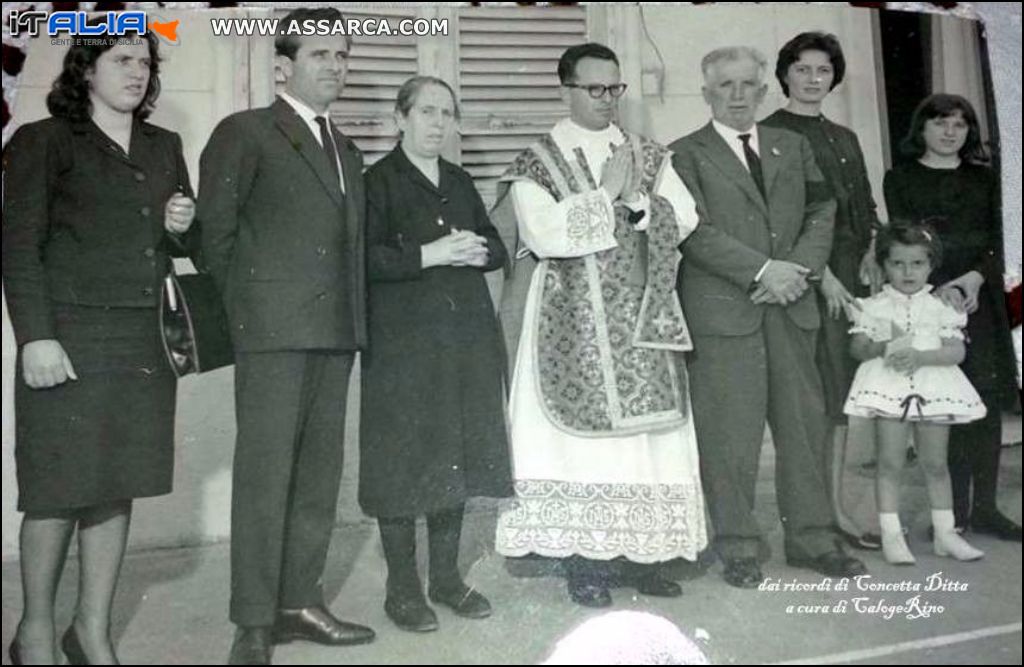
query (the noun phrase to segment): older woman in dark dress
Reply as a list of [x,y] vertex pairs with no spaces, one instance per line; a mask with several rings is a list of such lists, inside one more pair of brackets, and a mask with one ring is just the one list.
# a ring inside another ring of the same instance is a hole
[[806,136],[810,142],[817,163],[833,191],[837,204],[832,253],[818,289],[819,304],[823,317],[816,354],[816,362],[822,377],[827,410],[831,423],[831,446],[825,449],[832,454],[827,466],[831,471],[831,492],[834,512],[839,532],[852,547],[869,549],[881,549],[880,536],[863,531],[842,508],[842,484],[846,453],[852,434],[862,431],[849,429],[843,408],[856,368],[856,362],[849,354],[849,323],[845,311],[857,296],[865,296],[861,276],[881,284],[880,271],[868,252],[878,220],[864,159],[857,136],[853,131],[830,120],[820,113],[823,101],[844,78],[846,61],[836,36],[819,32],[800,33],[781,48],[776,65],[776,76],[789,102],[762,122],[766,125],[788,129]]
[[175,378],[164,356],[158,334],[157,308],[161,281],[170,266],[169,253],[183,254],[194,239],[193,204],[179,136],[145,122],[159,91],[157,43],[151,34],[144,37],[96,38],[70,47],[47,103],[52,117],[19,128],[4,153],[6,184],[3,232],[3,278],[20,359],[16,380],[16,455],[20,510],[25,513],[20,534],[24,611],[9,653],[13,664],[56,664],[54,599],[72,535],[77,527],[81,584],[74,620],[60,644],[70,664],[117,664],[110,633],[111,606],[126,543],[133,498],[166,494],[172,489]]
[[402,134],[400,145],[366,172],[367,226],[371,346],[363,361],[360,481],[359,500],[364,511],[378,519],[388,572],[385,612],[401,629],[420,632],[437,629],[437,617],[424,598],[415,559],[415,518],[426,514],[429,539],[429,597],[463,617],[480,618],[490,614],[489,601],[465,584],[456,568],[464,504],[472,496],[504,497],[512,492],[504,410],[503,377],[505,357],[495,314],[483,273],[503,266],[507,254],[468,173],[438,156],[455,128],[458,112],[452,89],[440,79],[416,76],[401,87],[396,104],[396,118]]
[[971,104],[961,96],[937,93],[923,100],[915,110],[910,129],[901,146],[905,159],[884,175],[885,200],[892,219],[929,220],[944,243],[943,265],[930,277],[941,297],[963,307],[969,314],[967,328],[967,355],[961,367],[986,404],[986,418],[951,429],[948,453],[956,527],[1021,542],[1022,527],[1000,512],[996,502],[1001,440],[1001,412],[1012,405],[1018,396],[1014,373],[1014,355],[1003,290],[1003,251],[998,174],[981,163],[983,153],[977,116]]

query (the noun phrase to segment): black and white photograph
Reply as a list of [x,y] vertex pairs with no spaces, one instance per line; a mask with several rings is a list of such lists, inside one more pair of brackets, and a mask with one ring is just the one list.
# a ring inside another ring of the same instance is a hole
[[1021,5],[1014,3],[741,3],[8,2],[3,3],[2,664],[1021,664]]

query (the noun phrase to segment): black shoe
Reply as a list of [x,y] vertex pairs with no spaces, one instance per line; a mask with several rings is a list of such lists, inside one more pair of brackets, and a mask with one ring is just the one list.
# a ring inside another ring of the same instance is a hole
[[228,665],[270,665],[272,649],[271,636],[271,628],[267,626],[254,626],[250,627],[238,626],[229,654]]
[[864,574],[868,571],[861,561],[847,555],[839,549],[810,558],[803,558],[787,557],[787,563],[794,567],[809,569],[830,577],[852,577]]
[[384,608],[386,614],[400,629],[411,632],[430,632],[438,629],[438,621],[435,613],[421,597],[409,598],[392,597],[388,596],[385,601]]
[[569,595],[572,601],[582,606],[592,608],[603,608],[611,606],[612,602],[612,598],[609,589],[605,584],[589,580],[575,580],[570,578],[567,585]]
[[725,567],[723,578],[731,586],[748,589],[757,588],[762,582],[764,578],[756,558],[748,557],[746,558],[731,558],[724,561]]
[[431,589],[428,594],[430,600],[435,603],[444,605],[452,609],[455,614],[461,617],[475,619],[482,619],[490,616],[492,612],[490,604],[486,597],[469,587],[462,584],[460,588],[445,589],[437,590]]
[[296,610],[279,610],[274,628],[273,637],[274,643],[285,643],[295,640],[304,640],[326,645],[338,646],[364,644],[372,641],[375,637],[374,631],[367,627],[337,619],[322,605]]
[[683,592],[681,586],[677,583],[665,577],[661,572],[656,570],[656,571],[645,573],[638,579],[636,588],[639,593],[650,596],[671,598],[680,597]]
[[64,634],[61,641],[61,647],[70,665],[89,665],[90,663],[79,641],[74,625],[71,625]]
[[970,525],[973,532],[981,534],[993,535],[1000,540],[1022,542],[1022,527],[998,511],[994,512],[981,514],[976,512],[971,518]]
[[882,549],[882,544],[880,535],[874,534],[869,532],[865,532],[860,535],[849,533],[837,527],[836,532],[843,541],[850,547],[855,549],[877,551]]

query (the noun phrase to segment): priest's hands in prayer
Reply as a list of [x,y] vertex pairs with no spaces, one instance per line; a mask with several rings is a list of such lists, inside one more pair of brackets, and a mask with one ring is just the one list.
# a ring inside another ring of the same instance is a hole
[[601,175],[601,186],[613,202],[620,198],[624,201],[636,201],[641,198],[640,189],[640,180],[642,173],[636,162],[637,158],[634,154],[632,147],[629,143],[624,143],[614,149],[612,154],[604,164]]
[[460,266],[481,267],[487,264],[489,256],[486,238],[467,230],[452,229],[451,233],[423,246],[421,250],[421,268],[429,268],[435,266]]

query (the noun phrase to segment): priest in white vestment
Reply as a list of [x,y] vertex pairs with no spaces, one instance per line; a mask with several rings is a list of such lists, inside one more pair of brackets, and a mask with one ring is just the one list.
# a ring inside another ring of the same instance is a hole
[[656,143],[624,131],[612,122],[617,101],[624,91],[616,55],[603,45],[585,44],[568,49],[559,62],[559,77],[572,114],[532,147],[519,156],[500,181],[494,219],[501,229],[503,211],[514,217],[520,254],[531,253],[539,262],[531,275],[510,393],[510,423],[516,499],[499,514],[495,548],[506,556],[536,555],[565,558],[569,595],[581,605],[599,607],[611,604],[607,562],[622,558],[637,565],[637,589],[644,594],[673,597],[682,593],[678,585],[666,577],[659,564],[678,558],[693,560],[707,544],[703,495],[683,353],[692,347],[676,291],[680,244],[698,223],[693,199],[670,165],[670,152]]

